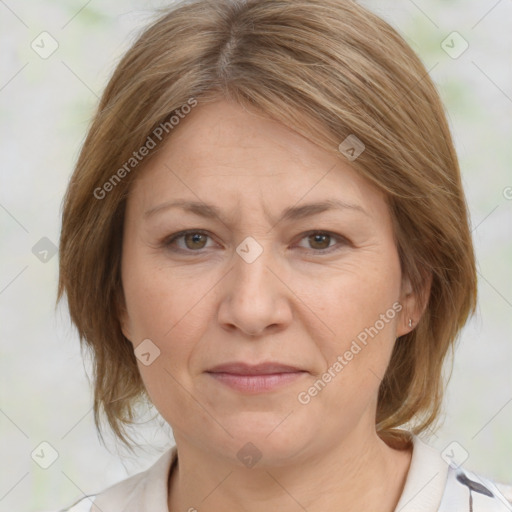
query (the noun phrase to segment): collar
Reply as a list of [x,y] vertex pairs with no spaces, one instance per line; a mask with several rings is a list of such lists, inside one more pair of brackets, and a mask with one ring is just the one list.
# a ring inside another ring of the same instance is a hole
[[438,451],[424,442],[417,435],[412,435],[413,449],[412,458],[403,491],[394,512],[428,512],[437,511],[441,502],[447,479],[448,473],[448,465],[442,458]]
[[144,510],[156,512],[168,512],[168,482],[170,473],[177,460],[177,449],[176,445],[165,452],[149,469],[124,480],[112,486],[95,497],[91,512],[140,512]]

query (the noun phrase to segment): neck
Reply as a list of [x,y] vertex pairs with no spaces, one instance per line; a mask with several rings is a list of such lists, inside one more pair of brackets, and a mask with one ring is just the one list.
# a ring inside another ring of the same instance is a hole
[[283,512],[295,512],[301,509],[311,512],[359,511],[364,509],[385,512],[393,512],[403,490],[411,459],[411,449],[409,445],[393,448],[384,443],[374,431],[369,437],[356,433],[346,437],[336,447],[330,446],[312,456],[305,457],[298,463],[268,466],[257,464],[251,468],[242,467],[235,461],[205,452],[176,437],[179,459],[169,481],[169,510],[212,512],[223,512],[230,509],[257,512],[276,510]]

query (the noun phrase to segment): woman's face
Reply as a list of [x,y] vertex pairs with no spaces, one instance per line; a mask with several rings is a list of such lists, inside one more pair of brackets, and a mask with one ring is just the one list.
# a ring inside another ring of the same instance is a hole
[[[393,237],[391,218],[383,194],[354,172],[342,154],[337,159],[292,130],[225,101],[199,106],[176,128],[170,139],[133,184],[127,203],[123,244],[122,273],[126,310],[121,319],[124,335],[134,344],[139,369],[151,400],[172,428],[176,441],[234,460],[262,455],[269,465],[323,451],[350,435],[374,435],[378,387],[385,373],[396,338],[410,330],[406,324],[414,312],[414,299],[402,278],[398,254]],[[218,365],[238,365],[212,372]],[[255,368],[265,362],[276,366]]]

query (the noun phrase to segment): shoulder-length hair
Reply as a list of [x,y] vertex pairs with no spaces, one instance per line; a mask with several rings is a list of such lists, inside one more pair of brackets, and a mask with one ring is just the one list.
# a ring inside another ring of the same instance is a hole
[[120,267],[125,204],[132,180],[172,132],[175,121],[196,105],[224,97],[279,121],[345,161],[348,156],[339,150],[347,139],[363,142],[364,150],[356,159],[348,158],[351,166],[385,193],[394,225],[394,232],[402,269],[418,295],[425,296],[426,281],[432,278],[426,309],[416,328],[396,341],[389,366],[380,386],[375,425],[380,437],[397,437],[396,428],[407,423],[415,434],[432,426],[438,419],[444,388],[443,361],[476,304],[476,271],[467,209],[455,150],[439,95],[424,65],[399,34],[383,20],[351,0],[195,0],[182,2],[164,11],[138,38],[119,63],[105,89],[80,154],[64,200],[60,244],[60,270],[57,302],[66,294],[71,318],[78,330],[81,344],[92,350],[94,370],[94,418],[100,434],[102,413],[117,436],[129,446],[127,426],[135,421],[135,405],[146,396],[131,343],[122,335],[118,314],[124,303]]

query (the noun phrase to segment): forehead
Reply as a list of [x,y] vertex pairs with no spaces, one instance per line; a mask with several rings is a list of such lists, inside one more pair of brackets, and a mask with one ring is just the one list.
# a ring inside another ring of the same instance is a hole
[[186,199],[193,201],[215,202],[221,207],[235,213],[241,209],[254,209],[262,206],[269,217],[294,203],[333,200],[364,206],[371,211],[382,198],[382,194],[369,182],[357,174],[342,156],[336,157],[290,128],[255,111],[249,111],[236,103],[221,100],[212,103],[200,104],[182,121],[137,178],[132,188],[129,202],[136,202],[145,211],[172,199]]
[[[192,111],[172,135],[166,145],[165,151],[181,161],[194,163],[196,167],[208,166],[215,159],[215,164],[229,168],[236,164],[240,175],[269,175],[279,171],[273,164],[278,163],[282,165],[285,161],[303,167],[320,168],[333,163],[333,156],[295,131],[275,120],[269,118],[263,114],[226,100],[220,100],[212,103],[201,104]],[[243,171],[250,167],[250,173]]]

